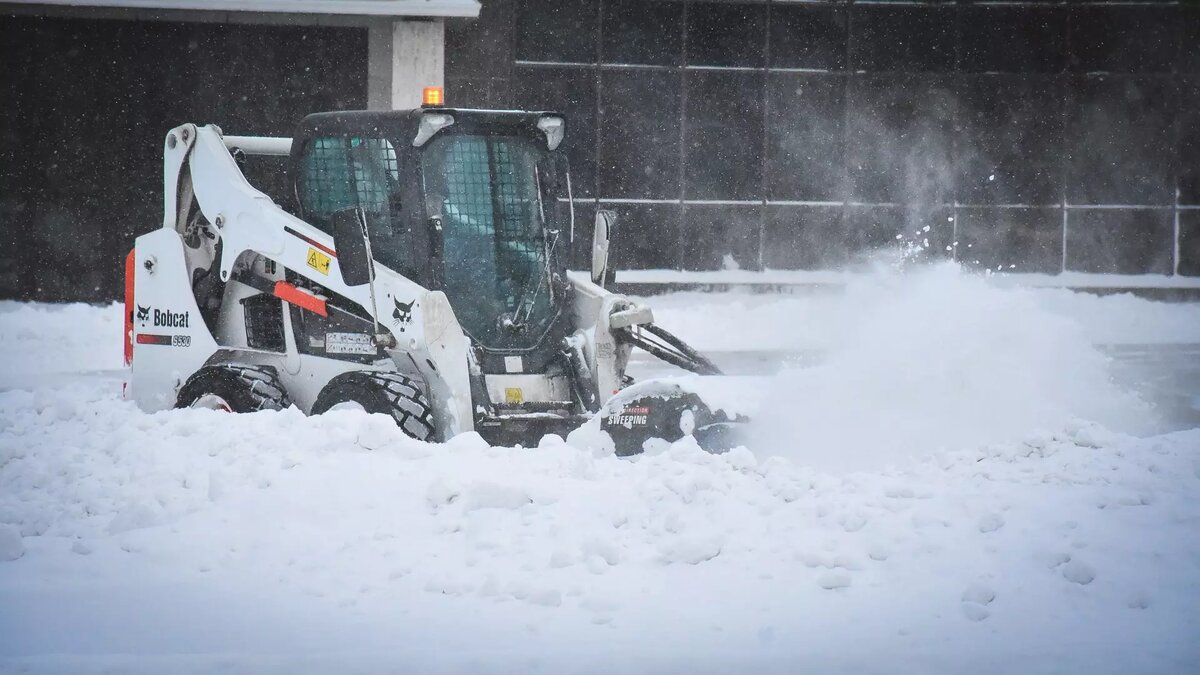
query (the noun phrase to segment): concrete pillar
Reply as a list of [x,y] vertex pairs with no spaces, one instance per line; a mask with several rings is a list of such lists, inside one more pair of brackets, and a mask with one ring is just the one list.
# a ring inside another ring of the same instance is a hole
[[368,27],[368,97],[367,107],[371,110],[391,110],[391,86],[393,66],[392,20],[378,20],[370,23]]
[[368,28],[368,108],[372,110],[410,109],[420,107],[423,88],[427,86],[444,86],[444,25],[441,19],[427,20],[389,20],[374,21]]

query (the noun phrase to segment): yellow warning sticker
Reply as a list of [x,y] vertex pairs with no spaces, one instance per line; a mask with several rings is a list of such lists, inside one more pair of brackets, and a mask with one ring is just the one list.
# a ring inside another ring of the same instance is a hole
[[322,274],[328,275],[329,273],[331,258],[327,255],[314,248],[310,248],[307,257],[307,265]]
[[523,393],[522,388],[512,387],[510,388],[505,388],[505,395],[506,403],[513,404],[519,404],[523,403]]

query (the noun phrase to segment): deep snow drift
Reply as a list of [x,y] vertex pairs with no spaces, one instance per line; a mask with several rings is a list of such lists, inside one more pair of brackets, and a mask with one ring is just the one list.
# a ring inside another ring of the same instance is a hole
[[430,672],[729,671],[743,667],[775,672],[1191,672],[1200,656],[1200,429],[1158,434],[1155,402],[1111,382],[1109,358],[1094,343],[1200,343],[1200,309],[1120,297],[1095,298],[1062,291],[1003,289],[943,266],[861,279],[843,294],[795,297],[685,294],[652,300],[660,322],[706,349],[820,351],[820,357],[762,382],[764,437],[724,456],[705,455],[685,440],[658,454],[624,460],[548,438],[536,449],[491,448],[471,434],[439,446],[406,440],[387,419],[346,411],[308,419],[295,410],[239,416],[196,410],[145,415],[120,398],[120,308],[0,304],[0,347],[7,356],[0,390],[0,668],[46,672]]

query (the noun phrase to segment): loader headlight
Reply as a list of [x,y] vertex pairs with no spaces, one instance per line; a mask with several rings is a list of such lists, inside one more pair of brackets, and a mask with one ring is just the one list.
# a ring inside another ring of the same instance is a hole
[[562,117],[549,116],[538,119],[537,127],[546,134],[548,149],[552,151],[556,149],[564,138],[565,130],[565,121]]
[[413,147],[421,147],[439,131],[455,123],[454,117],[448,114],[442,113],[429,113],[421,116],[418,132],[413,141]]

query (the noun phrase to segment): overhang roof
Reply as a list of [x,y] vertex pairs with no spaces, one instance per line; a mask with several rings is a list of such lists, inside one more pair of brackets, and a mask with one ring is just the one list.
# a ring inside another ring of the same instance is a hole
[[480,9],[479,0],[4,0],[19,4],[159,10],[237,11],[300,14],[317,14],[359,16],[408,17],[477,17]]

